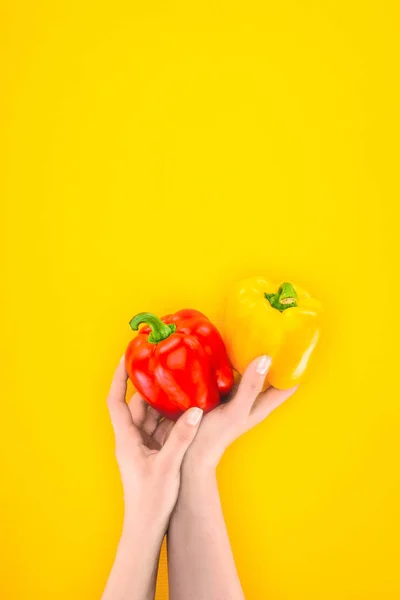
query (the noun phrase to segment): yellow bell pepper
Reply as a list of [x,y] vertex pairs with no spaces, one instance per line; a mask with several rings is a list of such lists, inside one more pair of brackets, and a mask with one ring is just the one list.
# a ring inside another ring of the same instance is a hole
[[298,384],[302,379],[312,353],[319,339],[321,305],[304,290],[287,282],[278,285],[261,277],[252,277],[236,284],[228,299],[226,312],[224,338],[231,364],[242,375],[248,364],[255,358],[266,354],[272,358],[272,363],[266,378],[265,388],[271,385],[280,389],[287,389]]

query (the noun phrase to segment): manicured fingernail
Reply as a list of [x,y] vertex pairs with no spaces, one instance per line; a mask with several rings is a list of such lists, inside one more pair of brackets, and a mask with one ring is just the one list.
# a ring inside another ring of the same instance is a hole
[[258,359],[256,368],[256,372],[262,375],[266,374],[268,370],[271,363],[271,359],[269,356],[265,355],[263,356],[262,356]]
[[189,409],[187,415],[187,423],[194,426],[198,424],[203,414],[203,410],[197,407],[196,407]]

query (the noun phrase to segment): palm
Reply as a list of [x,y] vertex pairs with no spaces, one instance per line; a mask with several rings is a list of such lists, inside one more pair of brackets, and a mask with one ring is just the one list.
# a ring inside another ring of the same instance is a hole
[[161,419],[161,415],[154,409],[147,404],[140,394],[135,393],[132,397],[128,404],[129,409],[131,414],[134,427],[140,434],[143,444],[143,452],[148,455],[158,452],[164,444],[174,424],[173,422],[167,419]]
[[[136,392],[127,404],[129,408],[131,419],[131,435],[126,437],[124,442],[125,448],[119,461],[122,478],[128,489],[139,490],[152,468],[153,464],[166,441],[175,423],[162,417],[156,410],[149,406],[145,400]],[[159,491],[164,499],[166,512],[170,512],[175,504],[179,489],[180,471],[165,473],[163,478],[158,482],[161,487]],[[132,460],[134,456],[136,468],[132,471]],[[137,478],[140,473],[140,480]]]

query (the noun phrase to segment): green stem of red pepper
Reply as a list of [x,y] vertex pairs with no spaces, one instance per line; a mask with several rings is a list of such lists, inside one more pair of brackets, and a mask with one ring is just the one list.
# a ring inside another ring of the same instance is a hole
[[296,301],[298,300],[297,294],[292,284],[284,281],[279,288],[277,294],[264,294],[266,298],[270,303],[272,307],[282,312],[282,311],[292,307],[296,307],[297,305]]
[[136,332],[139,328],[139,324],[146,323],[152,330],[148,338],[149,342],[157,344],[167,338],[176,331],[176,324],[165,324],[162,320],[152,313],[142,312],[133,317],[129,324],[131,328]]

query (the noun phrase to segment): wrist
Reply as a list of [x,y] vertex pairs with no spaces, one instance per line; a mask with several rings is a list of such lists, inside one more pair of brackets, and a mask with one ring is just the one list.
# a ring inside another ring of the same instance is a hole
[[198,462],[194,460],[189,460],[183,463],[181,473],[181,488],[191,486],[191,487],[200,486],[204,486],[216,480],[216,467],[206,463]]
[[209,519],[211,508],[219,502],[219,494],[217,481],[215,471],[208,471],[203,474],[191,475],[187,478],[183,478],[177,502],[171,517],[169,532],[173,527],[175,522],[188,523],[202,522]]
[[152,499],[146,502],[139,501],[135,498],[124,497],[124,506],[123,536],[131,539],[132,537],[137,538],[145,537],[155,542],[161,540],[165,534],[168,524],[169,514],[167,510],[163,510],[163,503],[156,504]]
[[181,472],[184,479],[207,479],[215,477],[217,466],[220,460],[209,452],[201,453],[190,452],[190,448],[183,461]]
[[125,515],[119,545],[120,549],[124,552],[131,555],[132,559],[139,554],[153,555],[158,552],[161,547],[167,528],[168,522],[159,523],[142,521],[138,518],[134,519]]
[[190,508],[191,513],[201,511],[215,490],[218,494],[217,480],[215,467],[207,463],[198,462],[191,459],[184,462],[182,466],[181,483],[179,494],[175,509]]

